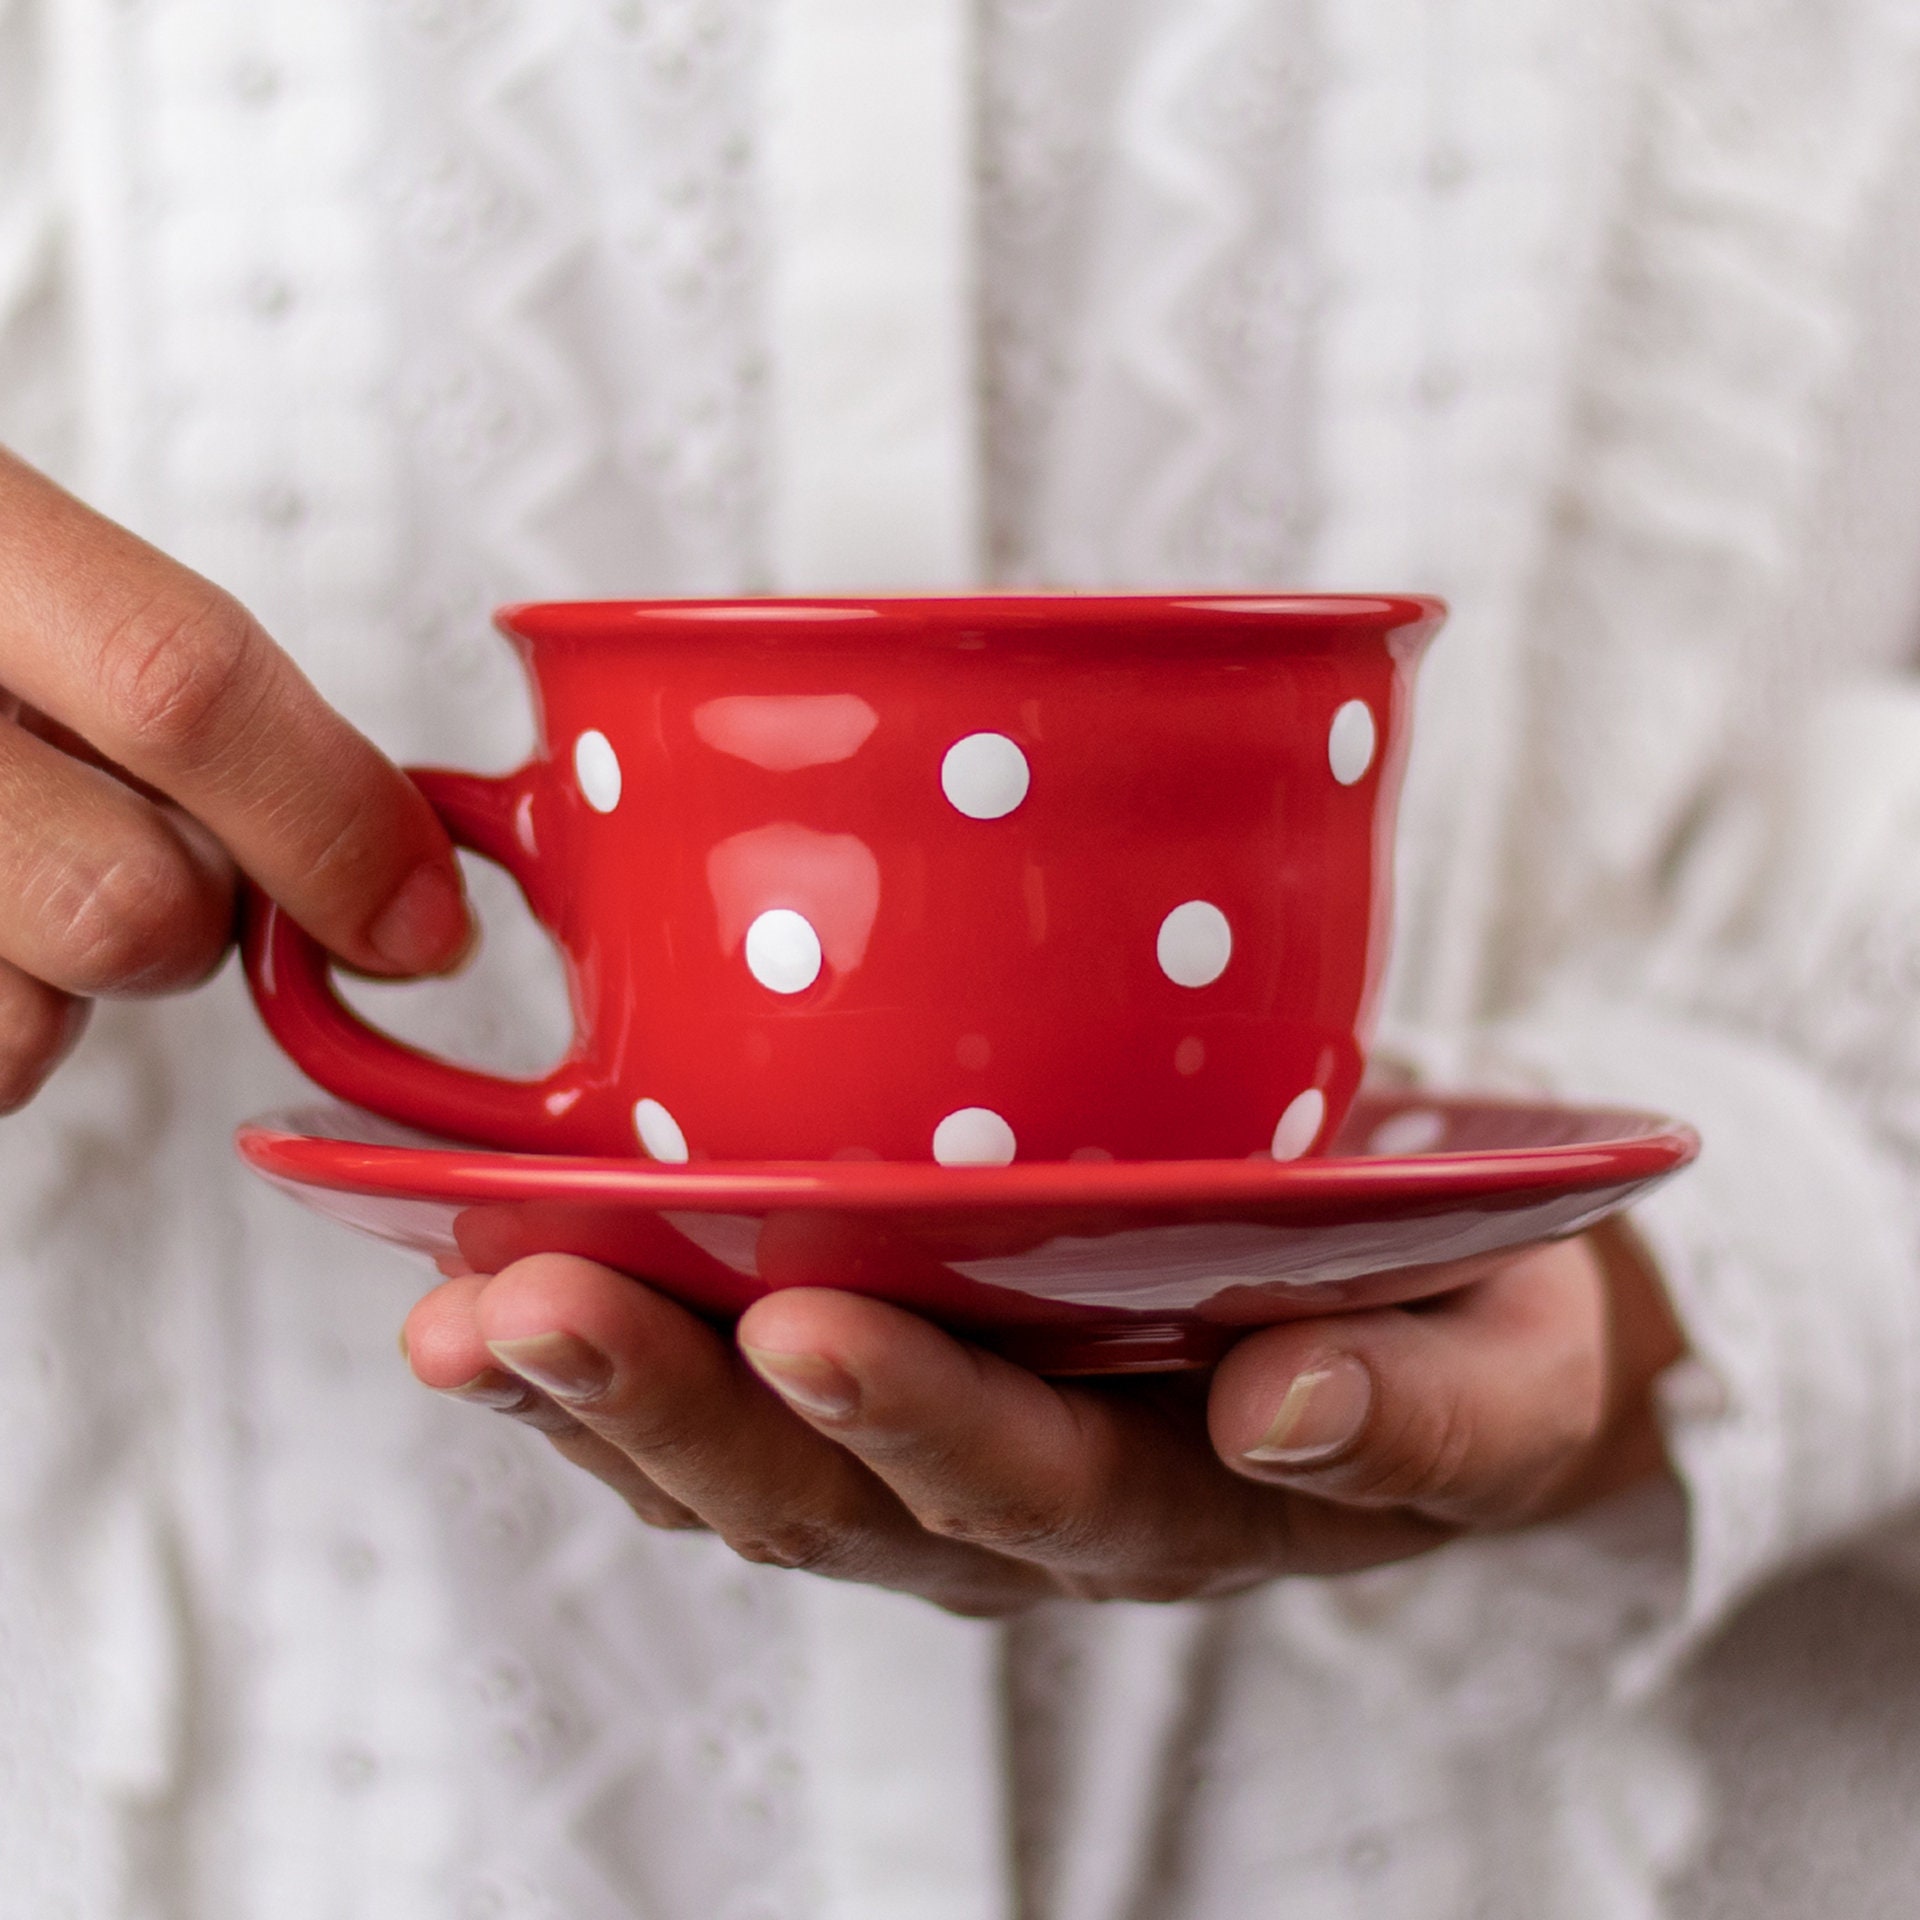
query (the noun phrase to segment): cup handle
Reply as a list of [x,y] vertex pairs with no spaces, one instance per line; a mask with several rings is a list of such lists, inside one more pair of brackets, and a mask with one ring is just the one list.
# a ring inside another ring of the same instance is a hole
[[[494,1076],[427,1054],[368,1025],[340,999],[332,982],[333,957],[277,904],[249,882],[245,894],[242,950],[245,973],[256,1006],[273,1037],[308,1077],[341,1099],[422,1129],[496,1146],[536,1151],[592,1150],[579,1108],[592,1083],[576,1039],[565,1060],[543,1079],[521,1080]],[[504,777],[437,769],[407,769],[439,815],[455,844],[505,868],[543,924],[535,813],[543,768],[537,762]]]

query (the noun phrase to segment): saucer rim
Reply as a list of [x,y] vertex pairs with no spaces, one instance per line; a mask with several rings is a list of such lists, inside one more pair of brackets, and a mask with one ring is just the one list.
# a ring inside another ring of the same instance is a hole
[[1547,1110],[1583,1115],[1614,1128],[1611,1136],[1574,1142],[1410,1154],[1322,1156],[1286,1163],[1252,1159],[1113,1162],[1018,1162],[1004,1167],[946,1167],[921,1162],[710,1162],[671,1168],[637,1159],[516,1152],[459,1143],[363,1142],[323,1134],[305,1123],[328,1111],[359,1111],[339,1101],[272,1110],[243,1121],[233,1134],[236,1153],[253,1172],[297,1186],[474,1203],[574,1198],[707,1212],[826,1208],[844,1211],[947,1211],[1017,1207],[1163,1209],[1245,1203],[1307,1216],[1366,1196],[1383,1205],[1418,1205],[1467,1197],[1641,1186],[1676,1173],[1698,1157],[1701,1137],[1691,1125],[1665,1113],[1601,1103],[1408,1089],[1408,1107]]

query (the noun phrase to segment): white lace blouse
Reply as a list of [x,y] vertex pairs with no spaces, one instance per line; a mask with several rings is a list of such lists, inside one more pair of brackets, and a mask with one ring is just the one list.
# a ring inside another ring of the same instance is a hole
[[[1675,1108],[1702,1124],[1708,1155],[1643,1213],[1697,1356],[1666,1383],[1687,1513],[1665,1495],[1375,1574],[1182,1609],[1056,1607],[1006,1630],[735,1564],[708,1539],[652,1536],[523,1432],[421,1394],[391,1354],[418,1273],[246,1183],[225,1144],[233,1120],[295,1089],[227,978],[192,1002],[109,1010],[52,1092],[0,1130],[1,1406],[0,1877],[23,1914],[395,1920],[1203,1920],[1651,1915],[1709,1824],[1714,1728],[1688,1739],[1670,1709],[1672,1663],[1763,1580],[1894,1517],[1920,1493],[1920,692],[1900,678],[1920,608],[1920,87],[1913,6],[1874,0],[254,0],[0,0],[0,436],[249,600],[337,703],[399,756],[503,765],[525,748],[526,706],[485,610],[507,597],[995,581],[1363,586],[1443,591],[1457,610],[1425,682],[1405,832],[1395,1038],[1443,1077],[1507,1077]],[[538,948],[491,891],[497,953],[472,986],[382,1008],[417,1034],[529,1066],[549,1038]]]

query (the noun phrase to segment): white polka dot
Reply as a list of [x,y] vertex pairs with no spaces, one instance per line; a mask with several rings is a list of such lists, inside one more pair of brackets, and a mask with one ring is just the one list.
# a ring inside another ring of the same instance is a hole
[[576,739],[573,756],[575,775],[581,791],[590,806],[599,813],[610,815],[618,805],[622,790],[622,771],[618,757],[609,739],[597,730],[587,730]]
[[655,1161],[682,1165],[689,1160],[688,1144],[680,1126],[664,1106],[652,1099],[640,1099],[633,1109],[633,1120],[636,1133],[643,1148]]
[[1319,1089],[1310,1089],[1293,1100],[1283,1114],[1275,1130],[1270,1151],[1275,1161],[1296,1161],[1315,1144],[1326,1117],[1325,1095]]
[[977,820],[999,819],[1017,810],[1029,791],[1031,773],[1025,754],[1015,742],[1000,733],[982,732],[962,738],[947,751],[941,766],[941,785],[948,800],[962,814]]
[[1350,786],[1358,782],[1372,765],[1377,745],[1377,729],[1372,711],[1364,701],[1352,700],[1342,705],[1335,714],[1329,734],[1328,754],[1331,771],[1340,784]]
[[1157,937],[1157,958],[1162,971],[1176,984],[1190,988],[1205,987],[1219,978],[1230,961],[1233,943],[1231,928],[1222,910],[1205,900],[1193,900],[1174,908],[1162,922]]
[[1007,1121],[992,1110],[972,1106],[948,1114],[935,1128],[932,1140],[933,1157],[942,1166],[1004,1166],[1015,1158],[1016,1136]]
[[822,968],[822,947],[816,931],[803,915],[790,909],[778,908],[761,913],[751,924],[745,937],[745,958],[750,971],[760,984],[778,994],[796,994],[815,983]]
[[1447,1132],[1445,1117],[1433,1109],[1415,1108],[1391,1116],[1377,1127],[1367,1139],[1368,1154],[1386,1157],[1399,1157],[1423,1154],[1436,1148]]

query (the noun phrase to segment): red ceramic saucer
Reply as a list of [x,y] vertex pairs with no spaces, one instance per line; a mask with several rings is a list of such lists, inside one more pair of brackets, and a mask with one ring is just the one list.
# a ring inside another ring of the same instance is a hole
[[1463,1284],[1505,1253],[1585,1229],[1686,1164],[1699,1149],[1691,1128],[1657,1114],[1398,1091],[1361,1095],[1328,1156],[1284,1165],[1269,1160],[1025,1163],[990,1169],[876,1161],[667,1167],[641,1160],[523,1155],[443,1143],[342,1106],[304,1109],[243,1124],[236,1141],[245,1163],[322,1215],[430,1257],[443,1273],[490,1272],[535,1251],[574,1252],[643,1277],[701,1313],[727,1320],[774,1287],[827,1286],[873,1294],[912,1308],[1039,1371],[1056,1375],[1156,1371],[1210,1365],[1246,1328],[1333,1311],[1409,1301]]

